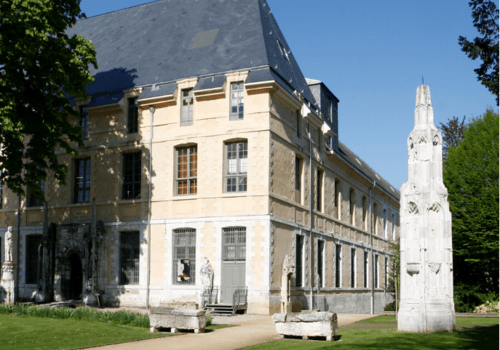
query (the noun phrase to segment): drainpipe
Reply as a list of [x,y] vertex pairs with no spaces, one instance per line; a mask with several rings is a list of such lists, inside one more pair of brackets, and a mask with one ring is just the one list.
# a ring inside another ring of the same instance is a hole
[[150,256],[151,252],[151,207],[152,185],[152,150],[153,130],[153,126],[154,108],[152,105],[150,108],[150,127],[149,150],[149,176],[148,201],[148,221],[147,244],[147,272],[146,279],[147,277],[146,286],[146,309],[149,310],[150,281],[150,264],[151,260]]
[[309,122],[308,126],[309,146],[309,162],[310,184],[310,192],[309,197],[310,201],[310,207],[309,211],[310,217],[310,309],[313,310],[313,238],[312,234],[313,226],[313,190],[312,192],[313,184],[313,178],[312,169],[313,171],[312,162],[312,135],[311,126]]
[[369,192],[370,217],[370,240],[371,258],[372,264],[371,268],[372,272],[371,285],[371,313],[373,316],[374,312],[374,273],[375,263],[374,265],[373,243],[373,218],[372,207],[373,209],[372,200],[372,194],[371,196],[372,191],[376,186],[376,181],[374,181],[372,187],[370,187]]
[[16,264],[15,275],[14,300],[14,304],[18,304],[19,296],[19,262],[20,240],[20,221],[21,199],[19,195],[18,196],[18,202],[17,223],[17,229],[16,250]]

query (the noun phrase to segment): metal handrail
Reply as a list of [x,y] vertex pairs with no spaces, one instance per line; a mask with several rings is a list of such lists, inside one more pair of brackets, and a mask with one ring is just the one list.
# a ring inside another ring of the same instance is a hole
[[248,289],[245,285],[244,287],[239,287],[234,291],[233,296],[233,302],[232,304],[233,308],[240,305],[246,305],[247,303],[248,293]]

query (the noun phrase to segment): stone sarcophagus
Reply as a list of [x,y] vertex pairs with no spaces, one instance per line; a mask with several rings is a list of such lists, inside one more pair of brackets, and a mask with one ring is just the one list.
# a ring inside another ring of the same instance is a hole
[[333,341],[338,335],[338,331],[337,314],[330,312],[301,312],[299,313],[277,313],[273,315],[273,320],[275,323],[277,333],[283,337],[286,336],[300,336],[307,340],[310,337],[325,337],[327,341]]
[[170,328],[172,333],[176,333],[179,329],[186,330],[193,330],[197,333],[203,333],[206,325],[205,314],[205,310],[180,309],[176,309],[164,307],[160,307],[156,308],[151,308],[149,316],[150,322],[150,332],[156,332],[161,328]]

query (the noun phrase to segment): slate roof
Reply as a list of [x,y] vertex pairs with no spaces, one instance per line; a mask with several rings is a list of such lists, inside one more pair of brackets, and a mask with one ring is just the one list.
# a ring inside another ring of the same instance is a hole
[[293,89],[299,91],[310,102],[315,104],[315,100],[285,39],[266,1],[262,0],[163,0],[149,3],[81,20],[66,31],[68,35],[78,34],[93,42],[97,55],[98,69],[91,68],[91,72],[97,79],[87,87],[87,93],[91,95],[120,91],[134,87],[170,82],[185,78],[222,74],[227,71],[268,67]]
[[378,187],[384,188],[387,192],[395,198],[399,200],[400,196],[400,192],[395,188],[365,162],[357,155],[346,146],[346,145],[339,141],[339,155],[345,160],[353,167],[373,181],[376,181]]

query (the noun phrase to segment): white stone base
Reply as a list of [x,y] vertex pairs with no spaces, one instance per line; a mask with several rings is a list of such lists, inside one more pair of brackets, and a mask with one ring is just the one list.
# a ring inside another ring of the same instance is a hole
[[273,315],[273,319],[275,323],[277,333],[283,336],[300,336],[306,339],[310,337],[325,337],[327,341],[333,341],[338,334],[337,319],[337,315],[330,312],[313,312],[311,313],[278,313]]
[[425,309],[418,304],[408,304],[401,307],[398,314],[398,331],[403,332],[414,332],[418,333],[431,332],[452,332],[456,323],[452,305],[447,306],[442,304],[427,304]]

